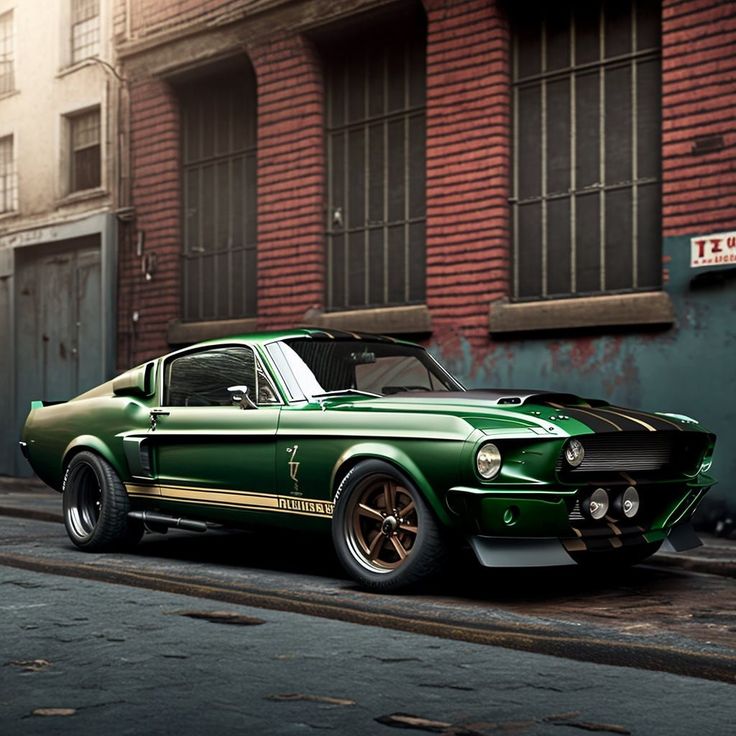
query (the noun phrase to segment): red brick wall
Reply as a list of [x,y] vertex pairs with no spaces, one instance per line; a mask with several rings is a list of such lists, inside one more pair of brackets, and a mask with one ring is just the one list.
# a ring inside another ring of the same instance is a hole
[[264,329],[288,327],[300,322],[307,308],[322,306],[324,289],[324,172],[325,168],[322,73],[316,52],[308,40],[297,34],[274,39],[250,50],[258,85],[258,323]]
[[495,3],[484,0],[426,0],[428,19],[427,78],[427,301],[432,313],[435,337],[441,339],[444,331],[458,329],[474,344],[487,342],[488,305],[490,301],[507,295],[509,274],[509,210],[508,206],[510,129],[509,48],[507,23]]
[[[733,228],[736,203],[736,53],[736,3],[719,0],[664,0],[662,16],[663,148],[663,235],[672,236]],[[694,154],[692,150],[695,137],[722,134],[724,143],[723,150],[705,154]]]
[[[167,351],[166,330],[169,321],[180,314],[180,162],[178,105],[169,86],[164,81],[145,79],[130,84],[130,143],[132,154],[131,164],[133,173],[132,200],[136,215],[134,223],[127,226],[130,236],[121,243],[119,277],[119,365],[126,367]],[[141,259],[135,255],[136,231],[143,232],[144,253],[155,253],[157,261],[156,271],[152,281],[146,281],[141,271]],[[131,319],[134,309],[140,314],[137,324]]]

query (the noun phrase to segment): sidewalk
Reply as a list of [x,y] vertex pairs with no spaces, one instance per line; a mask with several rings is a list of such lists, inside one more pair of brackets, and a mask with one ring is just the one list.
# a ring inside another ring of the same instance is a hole
[[[36,478],[18,478],[0,475],[0,513],[7,516],[22,515],[46,521],[62,521],[61,495],[48,487]],[[697,532],[703,543],[701,547],[681,553],[667,552],[659,552],[646,563],[736,578],[736,538],[720,538],[708,532]]]

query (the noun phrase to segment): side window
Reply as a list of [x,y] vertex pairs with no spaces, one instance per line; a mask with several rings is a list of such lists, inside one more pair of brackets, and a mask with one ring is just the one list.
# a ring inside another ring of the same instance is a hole
[[181,356],[170,362],[166,374],[166,387],[164,403],[169,406],[233,406],[232,395],[227,389],[234,385],[248,386],[250,398],[256,397],[256,375],[254,354],[251,348],[243,346],[234,346],[214,349]]

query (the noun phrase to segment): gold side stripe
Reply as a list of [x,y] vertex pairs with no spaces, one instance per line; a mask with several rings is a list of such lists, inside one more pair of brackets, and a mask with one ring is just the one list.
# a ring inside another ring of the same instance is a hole
[[627,419],[640,425],[653,432],[658,431],[650,424],[627,414],[620,412],[614,411],[610,409],[602,409],[602,408],[597,411],[602,411]]
[[231,508],[241,508],[259,511],[277,512],[320,517],[331,517],[335,506],[331,501],[266,494],[251,493],[214,489],[186,488],[178,486],[158,485],[145,486],[126,483],[127,492],[132,496],[166,500],[188,503],[201,503]]

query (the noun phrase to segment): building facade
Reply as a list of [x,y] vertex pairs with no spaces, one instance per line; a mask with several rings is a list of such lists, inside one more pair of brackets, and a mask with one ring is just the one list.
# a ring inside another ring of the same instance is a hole
[[4,386],[0,396],[0,474],[28,474],[30,470],[17,449],[17,441],[32,398],[65,399],[106,378],[114,369],[116,343],[114,314],[116,301],[117,221],[115,215],[119,170],[118,112],[120,108],[120,83],[112,65],[112,3],[99,0],[62,0],[52,3],[0,0],[0,344],[0,380]]
[[736,238],[736,139],[733,104],[736,99],[736,5],[715,0],[678,0],[549,4],[492,0],[377,1],[275,0],[121,0],[116,7],[116,42],[124,74],[130,81],[133,224],[121,258],[117,360],[122,367],[195,340],[236,332],[309,324],[389,333],[420,339],[467,384],[547,387],[653,409],[683,412],[700,418],[721,437],[713,471],[724,481],[715,494],[727,499],[736,475],[736,369]]

